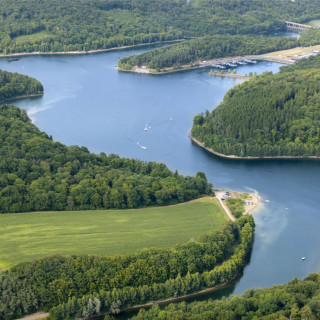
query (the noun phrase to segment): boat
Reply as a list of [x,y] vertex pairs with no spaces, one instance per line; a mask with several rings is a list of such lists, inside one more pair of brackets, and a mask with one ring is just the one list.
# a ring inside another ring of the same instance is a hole
[[146,128],[145,126],[144,131],[148,131],[148,125],[146,125]]
[[233,63],[226,63],[227,66],[232,67],[236,67],[237,65]]
[[240,65],[245,65],[248,64],[244,61],[238,61],[237,63]]
[[305,261],[306,259],[306,257],[302,257],[301,260]]
[[266,203],[269,203],[271,201],[269,200],[265,200]]
[[256,64],[257,62],[258,61],[247,59],[244,61],[247,63],[251,63]]
[[224,65],[216,64],[212,65],[216,68],[224,69],[226,67]]

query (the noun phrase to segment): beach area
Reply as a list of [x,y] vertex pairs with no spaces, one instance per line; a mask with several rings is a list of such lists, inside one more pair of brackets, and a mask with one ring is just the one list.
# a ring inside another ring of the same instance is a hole
[[225,200],[221,200],[227,191],[228,192],[230,198],[238,199],[242,199],[245,203],[243,215],[245,215],[249,214],[258,207],[258,206],[260,202],[260,197],[258,193],[243,193],[232,191],[220,190],[218,190],[214,192],[219,203],[231,221],[235,221],[236,219],[232,214]]

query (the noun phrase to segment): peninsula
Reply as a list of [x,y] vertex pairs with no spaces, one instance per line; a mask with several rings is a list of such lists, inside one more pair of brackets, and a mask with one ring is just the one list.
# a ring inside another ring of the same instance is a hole
[[225,96],[223,101],[214,111],[198,115],[194,119],[194,123],[190,135],[194,142],[208,151],[220,157],[234,159],[249,159],[296,158],[300,159],[305,158],[311,159],[320,157],[320,138],[318,129],[320,125],[318,116],[320,103],[318,93],[320,89],[319,73],[320,67],[320,54],[309,58],[300,60],[296,65],[282,67],[280,72],[275,74],[268,72],[257,76],[229,90]]

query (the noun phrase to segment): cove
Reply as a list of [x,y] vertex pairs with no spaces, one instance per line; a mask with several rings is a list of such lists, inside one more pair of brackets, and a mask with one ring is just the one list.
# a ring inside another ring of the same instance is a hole
[[[116,72],[115,66],[120,57],[142,52],[150,48],[140,48],[90,55],[68,56],[28,56],[17,59],[7,58],[0,59],[0,69],[26,74],[35,77],[44,84],[45,96],[15,101],[17,105],[28,110],[30,116],[38,127],[52,136],[54,140],[70,145],[86,146],[93,152],[117,153],[121,156],[166,163],[170,169],[177,170],[182,174],[194,175],[198,171],[203,171],[216,188],[222,188],[240,191],[258,191],[263,200],[268,199],[270,203],[262,202],[260,209],[254,213],[256,224],[255,241],[250,263],[245,269],[242,277],[230,286],[209,296],[216,297],[220,295],[240,294],[250,288],[264,287],[287,282],[295,276],[302,278],[320,269],[320,258],[317,254],[320,242],[318,228],[320,221],[318,195],[320,191],[320,162],[316,160],[256,160],[248,161],[240,160],[220,159],[208,153],[192,143],[188,137],[194,115],[201,112],[214,109],[222,99],[227,90],[242,81],[235,79],[210,76],[207,69],[157,76]],[[269,62],[262,62],[255,65],[245,65],[237,68],[238,73],[243,74],[251,72],[278,71],[281,65]],[[301,260],[302,256],[308,257],[306,261]]]

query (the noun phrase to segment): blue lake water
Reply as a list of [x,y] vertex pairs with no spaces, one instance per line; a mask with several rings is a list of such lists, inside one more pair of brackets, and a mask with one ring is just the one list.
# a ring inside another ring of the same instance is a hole
[[[81,145],[96,153],[115,153],[121,156],[166,163],[171,170],[177,169],[181,174],[193,175],[198,171],[203,171],[216,188],[222,188],[240,191],[258,191],[263,200],[259,210],[254,213],[256,224],[255,242],[250,263],[245,269],[242,277],[229,287],[210,296],[216,297],[233,293],[240,294],[249,288],[264,287],[287,282],[295,276],[302,278],[313,272],[320,271],[320,257],[317,252],[320,245],[320,235],[319,231],[320,219],[319,199],[320,189],[320,161],[291,160],[245,161],[220,159],[206,152],[192,143],[188,137],[193,117],[202,111],[215,109],[228,89],[241,82],[237,79],[210,76],[207,69],[157,76],[119,72],[114,68],[120,57],[144,51],[149,48],[140,48],[96,54],[75,56],[63,55],[26,56],[18,59],[6,58],[0,59],[0,68],[29,75],[39,79],[44,85],[45,93],[43,97],[20,100],[15,103],[27,110],[34,123],[42,130],[53,136],[54,140],[70,145]],[[255,65],[238,66],[237,72],[243,74],[251,72],[278,71],[281,65],[274,63],[262,62]],[[307,260],[303,262],[301,256],[306,256]],[[270,203],[263,202],[268,199]]]

